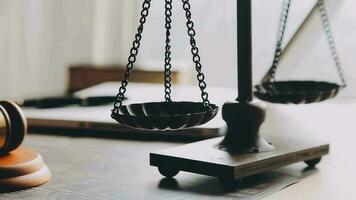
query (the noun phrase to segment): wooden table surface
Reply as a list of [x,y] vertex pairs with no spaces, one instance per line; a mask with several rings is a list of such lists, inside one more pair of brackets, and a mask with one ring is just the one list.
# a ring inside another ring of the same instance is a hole
[[334,200],[355,199],[356,190],[356,186],[355,182],[356,178],[356,147],[355,143],[356,139],[355,128],[356,100],[352,99],[344,100],[337,99],[318,104],[314,104],[303,106],[278,106],[270,107],[269,112],[270,119],[273,119],[266,128],[278,134],[286,133],[298,137],[316,139],[330,142],[331,154],[324,159],[316,172],[294,185],[272,195],[265,199],[270,200],[281,200],[285,199],[302,200],[306,199],[311,200]]
[[[181,172],[176,177],[175,181],[170,181],[162,177],[156,168],[149,165],[149,153],[155,151],[172,147],[183,144],[181,142],[152,140],[113,139],[80,137],[73,137],[54,135],[29,134],[25,142],[25,146],[35,148],[41,153],[52,172],[53,176],[52,180],[47,184],[37,188],[6,194],[0,194],[0,199],[32,199],[36,200],[45,199],[98,199],[102,200],[119,199],[236,199],[242,199],[247,196],[251,195],[251,187],[257,187],[258,190],[266,190],[270,193],[280,190],[287,185],[295,182],[300,174],[298,173],[294,176],[288,176],[283,172],[273,172],[254,177],[246,180],[240,188],[233,192],[227,193],[216,178]],[[303,169],[304,165],[300,164],[297,171],[299,172]]]
[[[356,102],[345,104],[323,104],[319,106],[293,107],[271,107],[268,112],[269,120],[263,125],[262,130],[266,135],[283,134],[306,139],[322,139],[330,142],[331,148],[330,155],[325,157],[315,170],[305,170],[305,165],[301,163],[284,168],[276,172],[271,172],[248,179],[244,182],[242,187],[231,193],[226,193],[216,178],[180,172],[176,177],[175,181],[169,181],[163,178],[155,167],[149,166],[149,153],[155,151],[177,146],[187,142],[158,140],[160,139],[120,138],[70,137],[69,136],[53,135],[29,134],[26,139],[25,146],[35,148],[41,153],[53,174],[51,182],[41,187],[8,194],[0,194],[0,199],[29,199],[33,200],[50,199],[168,199],[242,199],[255,191],[254,189],[269,189],[268,199],[353,199],[355,194],[356,163],[355,144],[356,135],[354,130],[356,107]],[[286,185],[281,184],[293,183],[300,178],[298,183],[282,190]]]

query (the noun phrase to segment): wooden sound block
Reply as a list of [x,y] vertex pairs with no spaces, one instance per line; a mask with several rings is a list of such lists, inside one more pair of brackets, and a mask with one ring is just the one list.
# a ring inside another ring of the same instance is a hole
[[10,178],[0,179],[0,192],[7,192],[19,190],[26,189],[34,187],[39,186],[46,183],[50,180],[51,176],[51,174],[47,166],[45,164],[40,170],[36,171],[36,172],[21,176],[14,177]]
[[41,156],[36,152],[32,150],[20,148],[4,156],[0,157],[0,192],[11,191],[30,188],[41,185],[49,181],[51,175]]
[[275,148],[274,150],[266,152],[233,154],[216,148],[217,144],[222,141],[223,137],[219,137],[185,145],[178,147],[150,154],[150,165],[157,166],[161,174],[169,178],[177,175],[179,171],[184,171],[211,176],[219,178],[224,185],[228,187],[232,186],[236,180],[263,172],[278,168],[301,161],[305,161],[310,166],[314,166],[319,162],[321,157],[329,153],[329,145],[321,142],[314,142],[284,138],[274,138],[270,139]]
[[41,156],[36,152],[32,150],[21,148],[18,149],[4,156],[0,157],[0,179],[25,175],[28,174],[35,172],[39,170],[44,166],[44,162]]

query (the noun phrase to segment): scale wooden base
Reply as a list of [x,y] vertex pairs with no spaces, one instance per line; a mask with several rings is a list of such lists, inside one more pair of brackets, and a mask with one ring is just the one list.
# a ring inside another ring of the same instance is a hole
[[18,148],[18,149],[4,156],[0,156],[0,192],[7,192],[30,188],[44,184],[50,180],[51,174],[48,168],[44,162],[40,154],[32,150],[22,148]]
[[220,179],[223,185],[230,187],[234,185],[235,181],[245,177],[253,175],[278,168],[301,161],[305,161],[309,166],[315,166],[320,160],[322,156],[328,154],[329,150],[329,145],[324,143],[307,141],[293,138],[284,138],[280,136],[277,138],[270,138],[266,141],[259,132],[260,125],[264,122],[266,115],[264,104],[260,102],[253,102],[249,103],[224,103],[222,110],[222,115],[227,124],[227,129],[226,136],[185,145],[179,147],[150,154],[150,165],[157,166],[161,174],[167,177],[173,177],[180,171],[186,171],[216,177]]
[[320,161],[322,156],[328,154],[329,150],[329,145],[321,142],[306,141],[298,138],[284,138],[280,136],[276,138],[270,138],[266,141],[259,132],[260,125],[264,122],[266,114],[264,106],[261,102],[256,102],[252,103],[224,103],[222,111],[222,115],[227,124],[227,129],[226,136],[189,144],[175,148],[150,154],[150,165],[157,166],[161,174],[167,177],[173,177],[180,171],[186,171],[216,177],[220,179],[223,185],[229,188],[234,185],[235,181],[248,176],[271,170],[302,161],[306,162],[310,166],[314,166]]
[[233,186],[236,180],[263,172],[271,170],[302,161],[306,162],[310,166],[315,166],[320,160],[322,156],[328,154],[329,150],[329,145],[324,143],[310,142],[301,140],[276,138],[271,138],[269,141],[273,143],[275,149],[267,152],[251,153],[240,153],[234,154],[218,149],[217,146],[224,138],[220,137],[199,142],[189,144],[174,148],[153,153],[150,154],[150,164],[157,167],[162,175],[170,178],[176,175],[180,171],[184,171],[211,176],[219,178],[222,184],[227,187]]

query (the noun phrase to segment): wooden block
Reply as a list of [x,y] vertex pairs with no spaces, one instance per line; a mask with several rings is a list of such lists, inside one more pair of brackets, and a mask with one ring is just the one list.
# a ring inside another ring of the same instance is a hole
[[35,151],[23,148],[20,148],[6,155],[0,157],[0,191],[12,191],[21,189],[25,189],[33,187],[44,184],[45,182],[49,181],[51,175],[41,156]]
[[19,176],[29,174],[35,172],[39,170],[45,165],[43,160],[41,156],[36,152],[32,150],[21,148],[18,149],[4,156],[0,157],[0,179]]
[[11,178],[0,179],[0,192],[7,192],[21,190],[39,186],[46,183],[50,180],[51,176],[51,174],[47,166],[45,164],[41,169],[35,172],[26,175],[13,177]]
[[225,184],[242,178],[278,168],[297,162],[304,161],[309,165],[313,166],[317,164],[322,156],[328,154],[329,150],[329,145],[321,142],[314,142],[284,138],[275,138],[269,139],[275,147],[273,151],[256,153],[233,154],[220,150],[215,147],[224,137],[220,137],[203,141],[185,145],[171,149],[165,150],[150,154],[150,165],[158,167],[161,174],[167,177],[173,177],[180,171],[184,171],[217,177]]

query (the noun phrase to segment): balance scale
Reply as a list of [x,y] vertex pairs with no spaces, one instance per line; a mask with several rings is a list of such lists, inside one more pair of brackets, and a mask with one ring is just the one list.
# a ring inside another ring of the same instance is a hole
[[[158,167],[159,172],[168,179],[177,175],[179,171],[183,171],[217,177],[226,188],[232,188],[238,179],[303,161],[312,168],[319,163],[322,157],[329,153],[329,144],[320,142],[299,140],[289,138],[279,137],[265,139],[258,131],[266,116],[264,103],[253,101],[253,94],[260,99],[274,103],[292,103],[296,104],[320,102],[335,96],[341,88],[346,86],[341,67],[341,63],[336,50],[323,0],[318,0],[317,5],[321,14],[323,24],[338,72],[343,84],[339,85],[334,83],[311,81],[276,81],[275,76],[282,49],[281,47],[287,22],[290,0],[284,0],[282,8],[275,54],[272,67],[253,92],[252,81],[252,43],[251,20],[251,0],[237,0],[237,30],[238,64],[237,68],[238,92],[237,102],[225,103],[222,108],[222,115],[228,127],[225,136],[193,143],[170,149],[156,152],[150,154],[150,165]],[[175,129],[185,129],[203,124],[216,116],[219,107],[209,102],[197,44],[195,37],[196,33],[194,27],[189,0],[182,0],[191,47],[191,51],[201,92],[202,102],[175,102],[171,100],[171,51],[170,36],[172,8],[172,0],[165,0],[165,20],[166,38],[164,70],[164,95],[165,101],[123,105],[124,96],[130,75],[138,53],[144,25],[149,12],[151,0],[144,0],[142,7],[140,22],[130,53],[127,66],[127,70],[124,77],[112,111],[112,116],[120,125],[136,129],[160,131]]]

